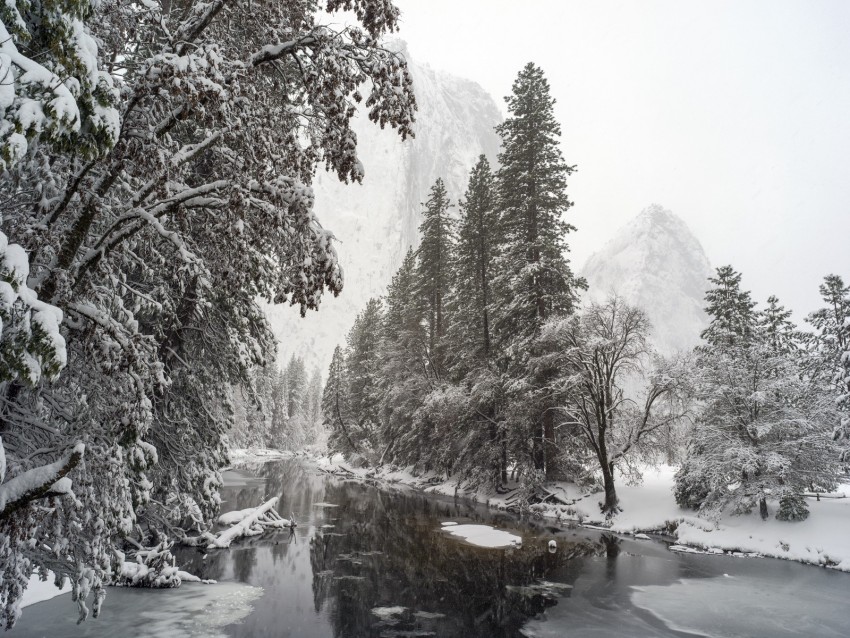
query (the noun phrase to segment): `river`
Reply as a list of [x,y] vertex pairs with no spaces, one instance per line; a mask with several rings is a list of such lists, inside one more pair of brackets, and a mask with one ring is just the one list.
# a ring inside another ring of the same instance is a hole
[[[653,637],[712,636],[733,638],[842,637],[850,636],[850,575],[781,560],[671,553],[664,542],[636,540],[587,529],[554,527],[545,522],[524,520],[463,501],[435,498],[407,490],[388,490],[321,474],[308,464],[288,459],[226,471],[222,511],[251,507],[272,496],[280,496],[279,513],[297,519],[297,530],[243,542],[231,549],[206,552],[185,548],[176,555],[185,570],[220,582],[216,585],[186,584],[175,590],[110,589],[100,618],[75,625],[75,608],[67,594],[28,607],[10,637],[121,636],[206,636],[298,638],[556,637]],[[479,548],[445,532],[444,522],[487,524],[522,537],[522,547],[495,549]]]

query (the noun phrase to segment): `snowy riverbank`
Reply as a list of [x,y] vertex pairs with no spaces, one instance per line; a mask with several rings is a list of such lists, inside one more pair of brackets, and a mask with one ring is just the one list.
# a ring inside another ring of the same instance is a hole
[[[724,515],[717,522],[699,517],[695,512],[677,507],[673,497],[673,467],[662,466],[645,472],[643,483],[636,486],[620,485],[618,489],[622,510],[613,520],[606,520],[600,511],[601,492],[587,494],[572,483],[556,483],[546,487],[550,494],[549,502],[532,505],[530,510],[546,518],[575,522],[585,526],[609,529],[614,532],[648,539],[647,533],[663,535],[676,541],[671,550],[735,555],[745,557],[760,556],[780,558],[850,572],[850,515],[850,484],[842,485],[837,495],[845,498],[807,498],[811,516],[800,522],[784,522],[774,519],[777,503],[769,503],[771,517],[763,522],[756,511],[743,516]],[[402,485],[428,493],[470,499],[498,509],[518,509],[518,492],[501,494],[481,489],[468,489],[461,483],[432,474],[416,476],[406,469],[376,468],[357,468],[346,462],[340,454],[332,457],[318,457],[313,460],[322,471],[387,485]]]

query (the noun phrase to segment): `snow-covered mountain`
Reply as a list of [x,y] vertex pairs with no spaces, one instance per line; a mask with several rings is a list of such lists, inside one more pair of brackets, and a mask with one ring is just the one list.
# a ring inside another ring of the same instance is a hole
[[655,203],[645,209],[633,220],[625,226],[599,251],[589,258],[582,271],[589,284],[588,298],[600,301],[612,292],[619,294],[628,302],[644,309],[653,325],[653,341],[663,354],[692,347],[698,343],[700,332],[709,324],[704,309],[704,295],[708,285],[707,278],[714,273],[700,243],[681,219]]
[[333,174],[320,173],[314,183],[316,211],[324,227],[331,229],[339,239],[337,249],[344,271],[345,287],[339,298],[326,297],[319,312],[311,312],[302,320],[295,308],[280,306],[267,307],[267,314],[279,343],[279,355],[282,360],[293,354],[305,357],[308,368],[319,364],[324,375],[335,345],[343,341],[358,311],[362,309],[369,297],[384,294],[387,286],[409,247],[417,245],[422,206],[435,179],[443,177],[451,200],[456,202],[466,189],[469,171],[483,152],[494,166],[499,143],[493,127],[503,119],[494,99],[475,82],[437,71],[417,63],[406,55],[410,64],[419,108],[414,138],[403,143],[394,131],[381,129],[361,116],[355,123],[359,155],[365,167],[363,184],[341,185]]

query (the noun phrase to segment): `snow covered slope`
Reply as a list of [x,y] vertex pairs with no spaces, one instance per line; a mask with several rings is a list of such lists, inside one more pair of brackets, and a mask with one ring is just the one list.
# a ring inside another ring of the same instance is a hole
[[588,298],[601,302],[610,292],[616,292],[632,304],[643,307],[654,327],[653,337],[657,348],[664,353],[692,347],[698,343],[700,333],[707,325],[708,321],[704,309],[704,294],[713,271],[701,245],[681,219],[656,203],[642,211],[637,217],[624,227],[599,251],[589,258],[582,271],[589,284]]
[[483,152],[494,166],[499,144],[493,127],[503,119],[493,98],[474,82],[430,69],[406,57],[411,63],[418,106],[415,139],[404,142],[391,130],[382,130],[364,117],[355,122],[359,154],[366,169],[362,185],[341,185],[333,174],[321,173],[315,181],[316,209],[323,226],[332,230],[339,239],[337,249],[344,269],[345,289],[338,299],[326,297],[319,312],[311,312],[302,320],[297,309],[283,306],[267,307],[267,314],[279,342],[279,357],[285,360],[292,354],[303,356],[309,369],[318,364],[325,375],[335,345],[343,341],[358,312],[369,297],[383,294],[408,248],[417,244],[417,230],[421,219],[420,210],[431,186],[439,176],[444,179],[451,199],[456,202],[466,189],[469,171]]

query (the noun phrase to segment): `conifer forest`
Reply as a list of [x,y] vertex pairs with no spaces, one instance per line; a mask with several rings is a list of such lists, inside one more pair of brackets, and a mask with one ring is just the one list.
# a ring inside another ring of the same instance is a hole
[[[617,1],[517,4],[404,0],[8,0],[0,9],[0,621],[11,636],[681,636],[847,636],[850,553],[850,282],[846,109],[850,106],[850,47],[835,25],[850,21],[848,7],[786,0],[720,8],[652,0],[640,8]],[[664,197],[674,211],[645,198]]]

